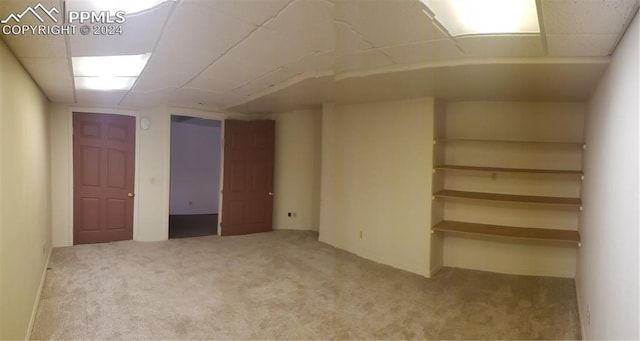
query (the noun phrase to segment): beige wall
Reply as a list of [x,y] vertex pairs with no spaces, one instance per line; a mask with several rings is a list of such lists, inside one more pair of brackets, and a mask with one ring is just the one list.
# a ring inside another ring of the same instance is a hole
[[581,233],[583,244],[579,251],[576,280],[584,339],[640,339],[639,324],[639,221],[638,214],[639,200],[638,196],[639,156],[639,65],[639,24],[637,15],[614,54],[612,62],[587,105],[586,134],[587,147],[584,163],[585,174]]
[[0,40],[0,214],[0,339],[25,339],[28,335],[37,305],[51,247],[51,233],[49,143],[48,101],[37,86],[10,52],[4,43]]
[[[320,166],[320,154],[322,115],[321,110],[303,110],[276,114],[267,117],[276,121],[275,161],[274,190],[275,195],[274,200],[273,225],[274,229],[319,230]],[[289,212],[296,213],[296,217],[287,217]]]
[[[463,138],[493,140],[583,142],[584,103],[500,102],[452,102],[447,104],[442,135],[448,138]],[[577,244],[528,242],[496,238],[483,238],[446,234],[443,243],[443,265],[447,266],[505,273],[544,276],[574,277],[577,252]],[[573,170],[581,170],[583,150],[579,147],[571,147],[530,144],[486,143],[439,143],[435,148],[442,148],[445,164],[476,166]],[[453,200],[444,200],[443,218],[447,220],[524,227],[578,230],[580,210],[528,205],[514,205],[492,202]],[[580,197],[581,179],[573,177],[524,174],[459,172],[439,172],[434,176],[441,177],[446,189],[465,191],[544,196]]]
[[429,274],[430,224],[430,208],[432,147],[433,98],[348,105],[325,105],[323,109],[320,224],[320,240],[327,243],[378,262],[426,276]]

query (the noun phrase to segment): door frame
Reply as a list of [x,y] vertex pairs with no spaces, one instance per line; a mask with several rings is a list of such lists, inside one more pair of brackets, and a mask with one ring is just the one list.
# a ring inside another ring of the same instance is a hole
[[167,177],[166,181],[167,189],[166,203],[167,221],[167,229],[166,234],[168,240],[168,223],[170,207],[170,194],[171,164],[171,116],[180,116],[211,120],[216,120],[221,122],[221,130],[220,173],[219,186],[220,190],[218,194],[219,198],[218,203],[218,211],[217,236],[221,236],[222,230],[221,223],[223,218],[222,205],[223,196],[222,191],[224,187],[224,163],[225,157],[224,153],[225,133],[225,120],[232,118],[229,116],[231,115],[191,110],[173,110],[169,110],[168,116],[169,124],[167,133],[169,137],[166,149],[167,156],[168,155],[166,168],[167,170]]
[[[67,167],[68,197],[66,201],[68,206],[68,216],[69,226],[66,228],[67,234],[66,238],[68,245],[74,245],[73,241],[74,211],[74,174],[73,170],[74,166],[73,149],[73,112],[116,115],[131,116],[136,118],[135,139],[134,184],[134,193],[138,193],[140,189],[139,169],[140,125],[140,116],[138,112],[125,110],[101,108],[71,107],[66,111],[67,125],[67,137],[68,153],[69,157]],[[133,198],[134,202],[133,215],[133,240],[137,240],[138,232],[138,222],[139,202],[137,196]],[[54,209],[51,213],[55,214]]]
[[[221,236],[222,229],[221,225],[222,217],[222,204],[223,196],[222,191],[224,183],[224,151],[225,129],[225,122],[227,118],[226,115],[198,115],[193,113],[184,114],[172,111],[169,114],[169,144],[167,152],[169,156],[168,158],[167,175],[168,190],[167,201],[167,213],[170,213],[170,201],[171,195],[170,191],[171,169],[171,132],[172,116],[180,116],[200,119],[217,121],[221,122],[220,145],[220,161],[219,182],[218,203],[218,219],[216,229],[217,233],[216,236]],[[167,240],[169,235],[168,226],[168,222],[167,225]]]

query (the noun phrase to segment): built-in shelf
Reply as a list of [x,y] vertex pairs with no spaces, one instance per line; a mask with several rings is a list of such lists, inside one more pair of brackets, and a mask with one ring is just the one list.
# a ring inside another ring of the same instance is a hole
[[443,221],[432,227],[432,230],[437,231],[463,233],[490,236],[502,237],[533,240],[554,241],[571,242],[580,243],[580,237],[578,231],[568,230],[537,228],[528,228],[471,223],[452,221]]
[[456,198],[482,200],[523,203],[568,206],[579,208],[582,206],[580,198],[558,197],[534,196],[503,194],[477,192],[473,192],[450,190],[442,190],[434,193],[434,197],[447,198]]
[[552,175],[567,175],[580,177],[584,175],[582,171],[566,170],[538,169],[509,168],[486,167],[470,166],[446,165],[441,165],[433,168],[440,170],[448,170],[471,171],[491,172],[516,173],[545,174]]
[[453,142],[474,142],[497,143],[503,143],[524,144],[547,145],[552,145],[572,147],[581,148],[586,149],[586,144],[579,142],[569,142],[547,141],[537,141],[515,140],[486,139],[479,139],[457,138],[444,138],[442,139],[435,139],[434,144],[440,143]]

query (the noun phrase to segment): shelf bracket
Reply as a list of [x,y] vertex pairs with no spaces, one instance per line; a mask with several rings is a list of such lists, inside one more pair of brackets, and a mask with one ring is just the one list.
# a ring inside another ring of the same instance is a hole
[[431,197],[433,201],[434,200],[437,198],[434,196]]
[[583,211],[583,206],[580,206],[579,209],[581,211]]
[[433,140],[433,145],[436,145],[437,144],[437,140]]
[[581,247],[582,243],[580,242],[578,242],[577,246],[578,244],[578,247]]
[[584,178],[585,178],[583,174],[581,177],[582,182],[583,180],[584,182]]
[[587,149],[587,145],[585,144],[583,144],[582,147],[583,150],[586,150]]
[[436,169],[434,168],[432,171],[433,175],[434,174],[436,173]]

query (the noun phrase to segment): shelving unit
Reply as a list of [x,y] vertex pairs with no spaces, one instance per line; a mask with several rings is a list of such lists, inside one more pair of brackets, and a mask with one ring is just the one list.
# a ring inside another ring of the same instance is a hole
[[[578,227],[582,205],[580,188],[584,175],[581,170],[583,150],[588,147],[582,142],[584,112],[578,105],[546,103],[476,102],[442,103],[436,103],[434,116],[431,224],[431,272],[444,265],[501,271],[512,267],[514,273],[529,273],[543,275],[562,275],[576,268],[566,265],[575,262],[576,253],[572,247],[581,245]],[[531,270],[531,260],[537,263],[536,270]],[[480,235],[488,238],[469,238],[470,235]],[[524,262],[520,267],[516,260]],[[516,244],[509,240],[520,240]]]

